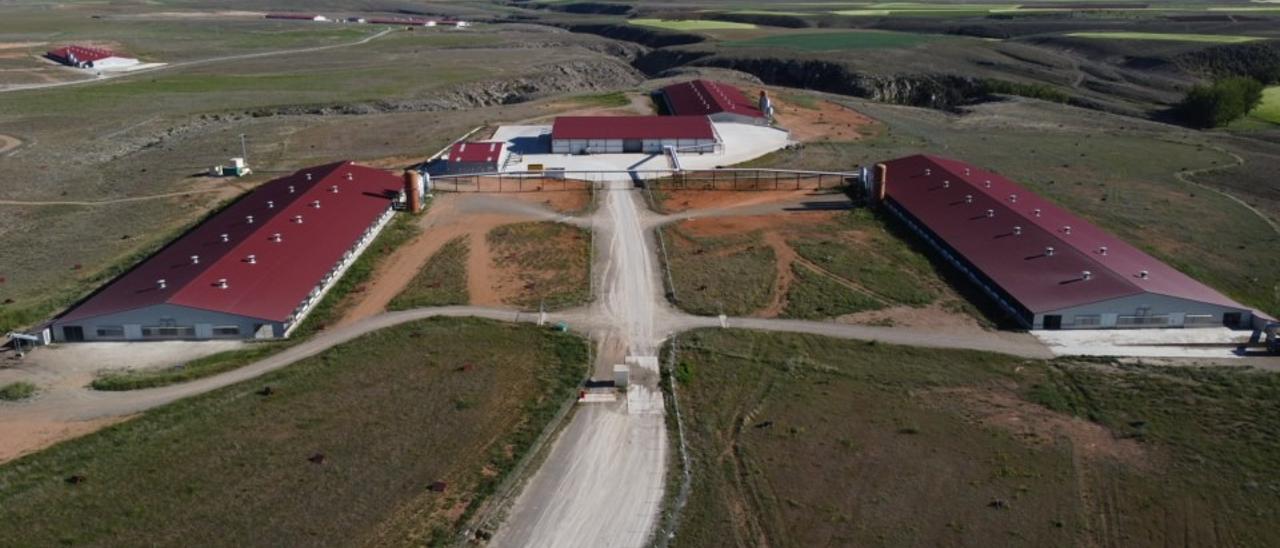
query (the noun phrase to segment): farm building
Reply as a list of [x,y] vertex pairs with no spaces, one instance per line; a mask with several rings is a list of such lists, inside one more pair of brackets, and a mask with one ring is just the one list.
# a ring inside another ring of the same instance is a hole
[[733,122],[759,124],[769,124],[769,118],[767,113],[770,109],[767,95],[763,92],[758,100],[754,101],[737,87],[724,83],[701,79],[670,85],[662,88],[659,95],[666,108],[667,112],[673,115],[704,115],[717,122]]
[[269,13],[265,15],[265,19],[286,20],[301,20],[308,21],[325,22],[329,21],[328,17],[318,14],[284,13]]
[[981,289],[1024,327],[1034,329],[1068,329],[1251,326],[1253,311],[998,174],[957,161],[922,154],[881,163],[873,192],[885,207]]
[[452,145],[448,158],[446,172],[452,174],[477,173],[491,173],[499,171],[505,150],[503,142],[460,142]]
[[719,151],[720,139],[707,116],[635,116],[617,117],[595,116],[572,116],[556,118],[551,129],[552,153],[559,154],[643,153],[658,154],[663,152],[664,147],[670,146],[682,153],[705,153]]
[[345,161],[307,169],[264,184],[168,245],[52,322],[52,337],[58,341],[278,338],[289,334],[393,216],[392,205],[402,192],[401,176]]
[[46,57],[62,64],[79,68],[90,68],[101,69],[126,67],[136,65],[140,62],[136,59],[124,57],[110,50],[93,47],[74,45],[69,45],[46,52]]

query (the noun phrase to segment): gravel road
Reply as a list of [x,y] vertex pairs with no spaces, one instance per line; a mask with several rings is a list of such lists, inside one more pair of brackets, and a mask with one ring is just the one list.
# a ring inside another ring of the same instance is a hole
[[[508,518],[492,541],[492,546],[565,547],[639,547],[647,543],[658,514],[663,493],[668,444],[657,372],[636,367],[626,401],[581,406],[552,448],[547,458],[514,502]],[[649,231],[645,230],[637,194],[625,181],[602,193],[604,201],[595,220],[600,257],[598,271],[600,295],[590,314],[600,326],[596,330],[597,348],[596,379],[610,379],[613,364],[621,364],[627,355],[652,356],[665,335],[658,336],[655,327],[660,310],[668,315]]]

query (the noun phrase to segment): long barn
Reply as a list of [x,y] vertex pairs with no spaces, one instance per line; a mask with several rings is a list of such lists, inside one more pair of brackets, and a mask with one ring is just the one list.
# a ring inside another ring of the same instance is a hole
[[267,182],[197,226],[52,322],[52,337],[58,341],[280,338],[290,333],[393,216],[393,202],[402,196],[401,176],[345,161],[297,171],[292,175]]
[[959,161],[932,156],[918,155],[882,163],[873,193],[888,210],[976,284],[1018,323],[1029,329],[1067,329],[1250,326],[1255,315],[1252,310],[997,173]]
[[691,116],[563,116],[555,119],[551,131],[552,152],[556,154],[613,154],[632,153],[661,154],[664,148],[670,146],[682,153],[705,153],[716,152],[721,145],[721,141],[708,117],[703,115]]

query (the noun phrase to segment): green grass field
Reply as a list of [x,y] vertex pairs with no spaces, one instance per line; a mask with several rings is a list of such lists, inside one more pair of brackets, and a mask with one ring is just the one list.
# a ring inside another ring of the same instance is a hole
[[789,33],[742,40],[726,41],[723,45],[733,47],[774,48],[785,48],[812,51],[830,51],[909,47],[936,40],[936,37],[918,34],[880,31],[849,31],[843,32],[809,33]]
[[1173,544],[1204,545],[1227,544],[1262,547],[1280,542],[1274,519],[1280,512],[1280,494],[1272,471],[1280,464],[1280,439],[1268,434],[1280,427],[1280,409],[1267,403],[1280,396],[1280,374],[1239,368],[1201,368],[1034,361],[969,351],[933,350],[807,336],[715,329],[682,335],[675,369],[692,466],[692,490],[674,536],[674,546],[940,546],[991,545],[1030,546],[1117,545],[1151,548]]
[[1096,32],[1077,32],[1067,33],[1066,36],[1082,38],[1124,40],[1172,41],[1210,43],[1241,43],[1262,40],[1264,38],[1246,36],[1202,34],[1158,33],[1136,32],[1119,32],[1100,31]]
[[758,28],[754,24],[712,20],[677,20],[655,19],[630,19],[630,24],[667,30],[684,31],[715,30],[750,29]]
[[[569,400],[586,370],[589,352],[583,339],[530,326],[471,319],[435,319],[404,324],[365,336],[262,377],[158,408],[125,422],[0,466],[0,546],[188,544],[200,540],[228,545],[435,545],[452,539],[457,526],[495,489],[561,405]],[[433,481],[446,483],[443,493],[428,490]]]
[[1275,124],[1280,124],[1280,86],[1275,86],[1264,89],[1262,101],[1250,114],[1251,117]]
[[421,307],[465,304],[469,302],[466,264],[469,248],[467,236],[460,236],[447,243],[435,253],[402,291],[392,299],[388,306],[389,310],[401,310]]

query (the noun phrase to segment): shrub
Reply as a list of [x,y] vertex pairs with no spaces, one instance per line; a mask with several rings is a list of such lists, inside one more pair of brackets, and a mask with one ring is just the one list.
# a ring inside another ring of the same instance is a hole
[[34,395],[36,391],[36,386],[31,383],[23,381],[18,381],[0,387],[0,400],[9,401],[16,401],[26,399]]
[[1175,109],[1179,117],[1189,125],[1202,128],[1221,127],[1245,115],[1261,102],[1263,86],[1258,80],[1247,77],[1232,77],[1219,80],[1208,86],[1197,86],[1191,89],[1183,100]]

